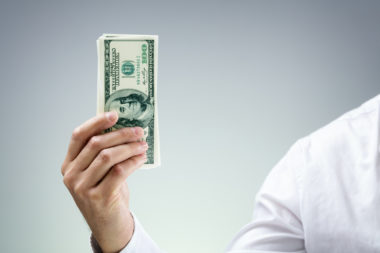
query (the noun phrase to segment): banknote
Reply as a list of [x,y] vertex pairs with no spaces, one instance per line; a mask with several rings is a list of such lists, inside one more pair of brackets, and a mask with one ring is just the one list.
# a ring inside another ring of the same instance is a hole
[[120,117],[117,122],[112,128],[105,130],[108,132],[121,128],[138,126],[144,128],[144,140],[148,143],[147,158],[147,162],[142,166],[146,169],[160,166],[160,152],[158,126],[157,89],[158,36],[154,35],[103,34],[97,41],[98,55],[98,73],[97,96],[97,114],[109,111],[116,111]]

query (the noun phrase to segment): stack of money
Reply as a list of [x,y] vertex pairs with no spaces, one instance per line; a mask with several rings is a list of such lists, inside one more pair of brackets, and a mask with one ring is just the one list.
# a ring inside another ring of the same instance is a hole
[[98,58],[97,108],[97,114],[109,111],[117,111],[119,116],[117,123],[111,128],[106,130],[107,132],[126,127],[131,127],[138,126],[144,128],[144,140],[148,143],[149,147],[147,151],[147,162],[141,167],[146,169],[156,167],[160,165],[160,157],[158,127],[157,100],[157,72],[158,36],[150,35],[133,35],[111,34],[104,34],[97,40]]

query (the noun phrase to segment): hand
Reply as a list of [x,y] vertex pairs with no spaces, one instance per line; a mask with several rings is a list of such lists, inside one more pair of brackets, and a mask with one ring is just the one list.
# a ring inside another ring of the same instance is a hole
[[69,190],[74,200],[87,222],[95,238],[104,252],[118,252],[127,245],[133,233],[134,227],[134,222],[129,210],[129,192],[126,180],[129,175],[146,162],[147,143],[138,141],[143,137],[143,130],[139,127],[121,129],[101,135],[102,131],[114,125],[118,117],[116,112],[109,112],[93,118],[76,128],[73,132],[66,157],[61,168],[64,183]]

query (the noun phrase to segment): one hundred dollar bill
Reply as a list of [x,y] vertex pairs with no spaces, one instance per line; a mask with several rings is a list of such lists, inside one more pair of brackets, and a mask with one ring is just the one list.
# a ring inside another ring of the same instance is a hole
[[98,56],[98,74],[97,97],[97,114],[109,111],[117,111],[119,116],[117,123],[112,128],[105,130],[107,132],[126,127],[131,127],[138,126],[144,128],[144,140],[148,143],[147,158],[147,162],[141,167],[146,169],[156,167],[160,165],[160,159],[157,105],[157,74],[158,36],[152,35],[133,35],[111,34],[104,34],[97,40]]

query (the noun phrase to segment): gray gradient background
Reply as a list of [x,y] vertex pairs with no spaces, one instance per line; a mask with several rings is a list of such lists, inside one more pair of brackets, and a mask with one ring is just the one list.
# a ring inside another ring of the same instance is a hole
[[159,245],[169,252],[222,252],[239,228],[250,220],[254,197],[268,172],[283,155],[292,143],[374,96],[380,92],[380,1],[172,1],[17,1],[0,1],[0,81],[1,85],[0,178],[1,205],[0,212],[0,252],[90,252],[89,239],[90,231],[63,184],[60,170],[72,129],[96,113],[96,79],[97,73],[96,38],[103,33],[159,34],[159,119],[162,161],[161,168],[149,171],[138,171],[129,180],[132,195],[131,206],[147,230]]

